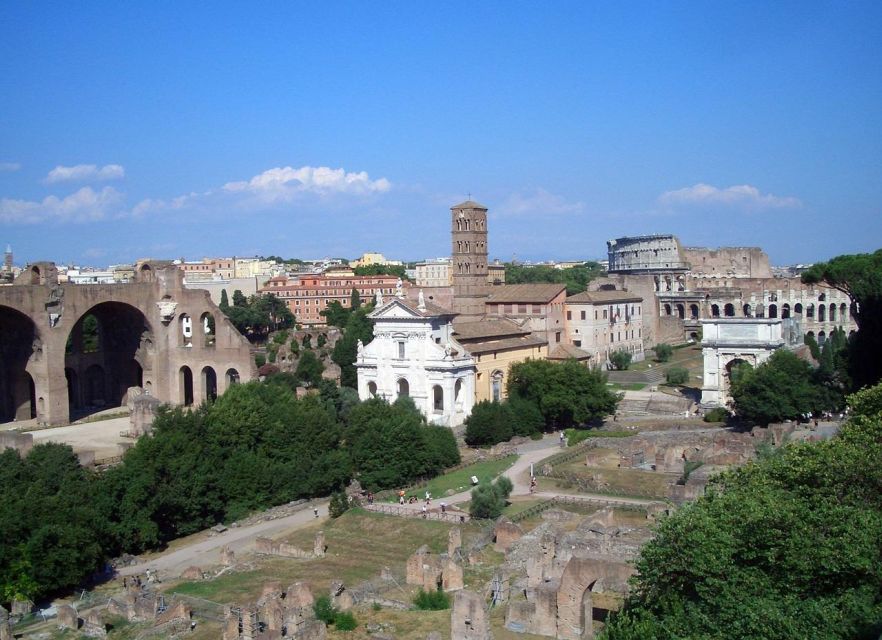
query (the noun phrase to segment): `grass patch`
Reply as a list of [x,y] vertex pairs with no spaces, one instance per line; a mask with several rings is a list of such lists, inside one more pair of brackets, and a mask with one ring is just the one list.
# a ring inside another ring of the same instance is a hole
[[[639,498],[651,498],[662,499],[667,497],[669,485],[678,479],[679,475],[633,469],[587,467],[581,458],[559,466],[554,470],[566,475],[568,479],[540,478],[540,489],[564,489],[568,491]],[[588,483],[586,487],[580,489],[580,481]]]
[[621,391],[639,391],[644,389],[648,385],[645,383],[620,383],[608,382],[606,386],[614,390]]
[[[356,508],[348,511],[336,519],[300,529],[281,539],[300,548],[311,549],[316,531],[323,529],[328,550],[325,557],[307,560],[266,556],[256,558],[254,571],[228,573],[214,580],[182,583],[174,591],[220,603],[240,603],[256,599],[264,583],[269,580],[279,580],[285,585],[301,580],[308,582],[317,596],[328,589],[332,580],[338,579],[351,586],[378,576],[384,565],[395,571],[402,571],[410,554],[422,544],[427,544],[433,553],[446,552],[448,531],[454,526],[448,523],[418,519],[408,519],[372,513]],[[476,525],[460,525],[465,541],[476,536],[480,528]]]
[[427,485],[410,491],[407,495],[422,499],[426,491],[430,492],[433,499],[442,499],[450,491],[457,493],[468,490],[472,487],[471,476],[476,476],[479,480],[479,485],[487,484],[514,464],[519,456],[513,455],[505,458],[476,463],[436,477],[429,481]]

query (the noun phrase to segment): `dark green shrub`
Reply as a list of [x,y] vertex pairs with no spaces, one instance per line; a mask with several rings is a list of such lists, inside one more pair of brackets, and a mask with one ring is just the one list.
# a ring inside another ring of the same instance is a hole
[[706,422],[725,422],[729,416],[729,412],[725,408],[720,407],[709,410],[704,416],[703,420]]
[[450,608],[450,599],[448,595],[439,589],[435,591],[424,591],[421,587],[413,601],[416,608],[420,610],[445,610]]
[[334,622],[337,612],[331,602],[330,597],[325,595],[326,596],[321,596],[315,600],[313,608],[316,618],[328,624],[332,624]]
[[337,491],[332,496],[329,505],[329,515],[333,518],[337,518],[347,511],[349,508],[348,496],[342,491]]
[[657,361],[663,363],[669,361],[673,353],[673,349],[671,345],[665,344],[657,344],[654,349]]
[[615,370],[623,371],[628,369],[632,360],[632,355],[630,352],[623,350],[617,350],[609,354],[609,359],[612,366]]
[[335,616],[334,623],[337,630],[342,631],[352,631],[358,627],[357,620],[351,612],[345,611],[347,612],[337,612]]
[[689,379],[689,371],[683,367],[676,367],[676,366],[669,369],[666,374],[666,380],[668,384],[677,385],[685,384]]
[[255,354],[255,363],[258,368],[259,368],[265,364],[266,364],[266,358],[264,354],[263,354],[257,353],[259,354]]

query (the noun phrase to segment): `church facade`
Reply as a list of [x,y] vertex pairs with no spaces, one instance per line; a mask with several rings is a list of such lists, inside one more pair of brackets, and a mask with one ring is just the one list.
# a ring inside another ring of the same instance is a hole
[[410,397],[430,423],[449,427],[460,426],[470,414],[475,400],[475,360],[453,336],[453,312],[425,302],[422,298],[415,304],[404,299],[403,294],[383,303],[378,295],[378,307],[368,316],[374,323],[374,339],[366,346],[359,345],[356,366],[358,374],[358,392],[361,400],[377,397],[393,402],[401,397]]

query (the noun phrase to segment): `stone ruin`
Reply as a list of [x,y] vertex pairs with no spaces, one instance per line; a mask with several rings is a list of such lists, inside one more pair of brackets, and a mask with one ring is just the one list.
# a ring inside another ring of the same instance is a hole
[[23,459],[33,447],[33,435],[30,433],[21,433],[14,431],[2,431],[0,434],[0,452],[7,448],[11,448],[19,452],[20,455]]
[[162,403],[159,399],[146,393],[141,392],[140,387],[134,387],[129,389],[128,398],[128,404],[131,410],[130,419],[130,429],[126,436],[136,438],[148,433],[152,430],[152,425],[158,410]]
[[506,553],[512,545],[523,536],[523,531],[521,527],[502,515],[496,522],[494,528],[494,550]]
[[13,636],[12,631],[12,626],[8,611],[0,605],[0,640],[12,640]]
[[648,527],[619,526],[613,509],[605,508],[582,519],[572,531],[566,531],[557,524],[565,518],[557,516],[546,521],[510,545],[505,561],[491,583],[490,597],[497,604],[507,604],[505,627],[512,631],[553,637],[565,640],[589,640],[594,638],[594,622],[605,620],[607,613],[619,609],[628,589],[627,582],[634,570],[630,563],[635,559],[641,547],[652,535]]
[[318,531],[315,537],[312,551],[307,551],[293,545],[263,537],[259,537],[255,539],[256,552],[260,554],[292,558],[311,559],[325,556],[326,549],[324,531]]
[[460,590],[455,594],[451,613],[451,640],[492,640],[493,636],[490,627],[489,616],[486,603],[481,595],[465,590]]
[[229,546],[225,545],[220,548],[220,562],[222,566],[227,567],[231,566],[235,564],[235,553]]
[[327,633],[325,624],[315,619],[313,608],[314,598],[310,588],[303,582],[294,583],[284,591],[279,581],[265,583],[259,600],[252,605],[240,607],[225,606],[222,640],[277,640],[283,638],[296,638],[300,640],[323,640]]
[[461,530],[453,527],[448,534],[448,551],[439,555],[432,554],[426,545],[421,546],[407,561],[406,570],[406,584],[419,586],[428,593],[439,588],[446,592],[462,590],[464,586],[464,577]]

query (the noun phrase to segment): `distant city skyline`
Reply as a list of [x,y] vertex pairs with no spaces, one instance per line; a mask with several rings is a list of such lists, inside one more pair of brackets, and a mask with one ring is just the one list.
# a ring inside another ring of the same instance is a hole
[[449,208],[470,196],[489,208],[490,257],[508,261],[604,259],[607,239],[630,235],[673,233],[687,246],[759,246],[775,265],[815,262],[840,254],[874,251],[882,246],[882,8],[879,2],[677,3],[618,5],[570,2],[514,5],[498,2],[373,6],[355,3],[241,5],[71,4],[9,2],[0,9],[0,245],[12,244],[17,264],[40,259],[102,267],[143,257],[200,259],[208,256],[356,257],[369,250],[408,262],[450,253]]

